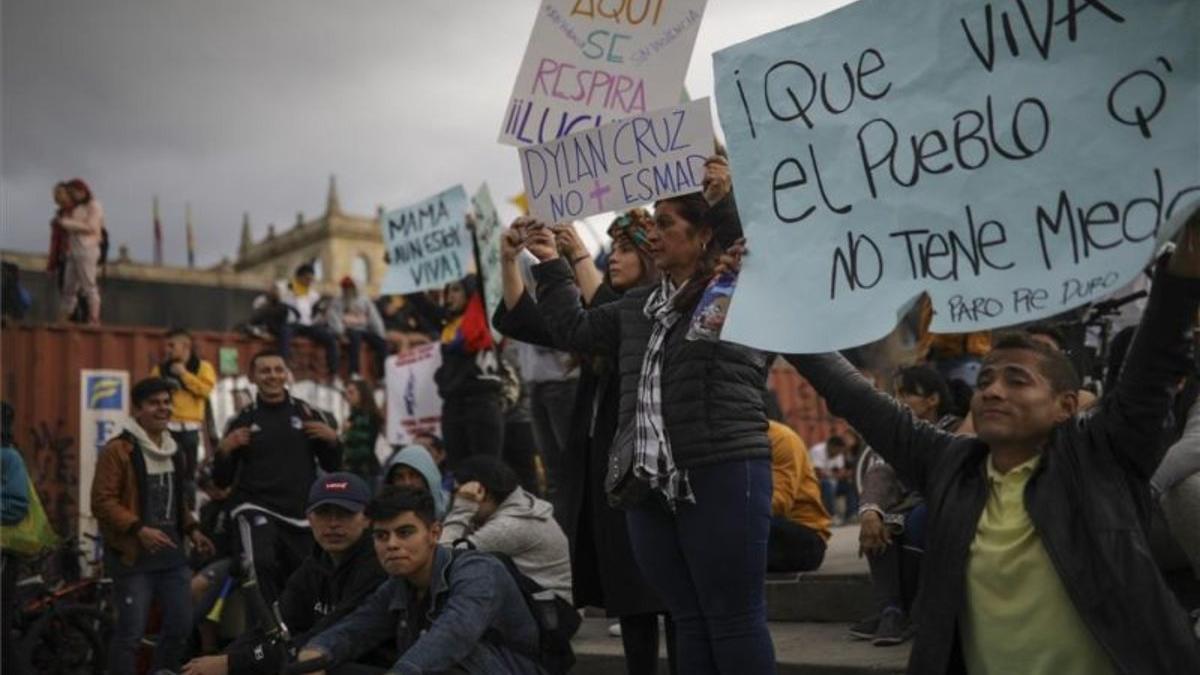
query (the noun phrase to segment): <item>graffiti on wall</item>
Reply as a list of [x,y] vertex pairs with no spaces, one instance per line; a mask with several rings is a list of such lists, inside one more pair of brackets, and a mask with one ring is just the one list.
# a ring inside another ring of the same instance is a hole
[[79,481],[79,465],[78,448],[75,438],[69,434],[65,420],[60,417],[56,422],[42,421],[34,424],[30,432],[30,443],[24,446],[29,449],[24,452],[28,471],[37,489],[48,517],[56,532],[61,535],[71,532],[79,510],[78,497],[72,489]]

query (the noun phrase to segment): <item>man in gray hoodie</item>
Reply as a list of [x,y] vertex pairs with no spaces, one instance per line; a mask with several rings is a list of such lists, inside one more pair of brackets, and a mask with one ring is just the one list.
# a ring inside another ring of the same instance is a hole
[[520,487],[516,473],[500,460],[489,456],[474,456],[460,462],[455,472],[457,487],[449,514],[444,518],[440,540],[444,544],[452,545],[464,540],[477,550],[508,555],[520,572],[567,603],[572,603],[572,581],[567,537],[555,519],[552,504],[528,493]]
[[436,517],[440,520],[446,516],[450,496],[443,487],[442,474],[431,455],[424,447],[417,445],[401,446],[386,462],[383,468],[380,488],[389,486],[407,487],[423,491],[431,495],[434,501]]

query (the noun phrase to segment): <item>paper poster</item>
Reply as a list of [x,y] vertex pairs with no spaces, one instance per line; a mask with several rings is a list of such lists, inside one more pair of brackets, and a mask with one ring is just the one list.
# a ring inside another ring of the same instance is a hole
[[705,0],[545,0],[539,6],[538,13],[504,118],[499,139],[501,143],[518,146],[543,143],[576,132],[679,103],[686,71],[704,10]]
[[951,333],[994,328],[1044,318],[1111,294],[1137,275],[1161,242],[1200,201],[1200,89],[1198,83],[1200,4],[1192,0],[1121,2],[930,0],[920,2],[861,0],[829,14],[725,49],[714,56],[718,110],[729,148],[734,183],[749,250],[722,338],[776,351],[816,352],[862,344],[889,333],[902,311],[927,290],[935,308],[932,330]]
[[705,99],[650,112],[543,144],[521,148],[519,154],[526,193],[532,215],[549,223],[558,223],[612,211],[620,211],[668,197],[701,191],[705,160],[715,152],[709,99]]
[[[503,284],[500,254],[500,239],[505,228],[496,209],[486,182],[471,198],[475,219],[474,235],[479,259],[481,286],[486,313],[490,325],[492,314],[503,298]],[[503,336],[492,326],[493,339],[499,342]]]
[[389,263],[388,270],[380,290],[381,294],[406,294],[439,287],[466,276],[473,261],[472,243],[464,221],[468,206],[465,190],[459,185],[409,206],[384,213],[381,222],[382,234]]
[[440,436],[442,402],[433,376],[442,363],[439,343],[422,345],[392,356],[386,360],[387,422],[386,435],[388,442],[394,445],[410,444],[415,433],[430,433]]
[[121,433],[122,426],[130,417],[130,379],[128,371],[80,369],[80,376],[79,519],[79,532],[95,534],[97,530],[96,520],[91,511],[91,491],[98,456],[106,443]]

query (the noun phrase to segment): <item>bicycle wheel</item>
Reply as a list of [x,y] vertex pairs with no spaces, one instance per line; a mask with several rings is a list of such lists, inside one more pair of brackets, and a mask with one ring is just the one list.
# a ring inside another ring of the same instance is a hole
[[35,621],[21,641],[18,656],[22,672],[29,673],[63,675],[102,675],[106,667],[106,647],[111,636],[112,621],[109,616],[91,606],[64,604],[53,607]]

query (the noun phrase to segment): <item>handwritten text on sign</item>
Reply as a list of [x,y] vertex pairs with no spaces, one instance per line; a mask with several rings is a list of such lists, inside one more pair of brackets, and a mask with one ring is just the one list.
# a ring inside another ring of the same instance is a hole
[[517,146],[543,143],[575,132],[678,103],[683,89],[684,79],[706,0],[544,0],[541,4],[504,119],[499,142]]
[[[920,292],[929,291],[935,307],[933,331],[952,332],[992,328],[1042,318],[1103,297],[1131,279],[1189,209],[1200,202],[1200,100],[1196,28],[1200,23],[1200,4],[1192,0],[928,0],[924,2],[861,0],[826,16],[742,43],[714,55],[718,108],[730,148],[733,176],[750,250],[722,337],[777,351],[820,351],[857,345],[883,336]],[[797,310],[796,321],[764,323],[783,307]]]
[[442,365],[440,346],[435,343],[418,346],[390,357],[386,361],[387,441],[393,445],[402,445],[414,442],[414,437],[420,434],[441,435],[440,422],[443,402],[439,395],[433,375]]
[[464,224],[468,198],[462,186],[456,186],[437,195],[407,207],[383,213],[381,225],[385,248],[390,264],[380,292],[387,294],[405,294],[439,287],[465,276],[472,259],[472,242]]
[[706,98],[694,102],[651,112],[519,151],[525,187],[532,215],[549,222],[560,222],[615,210],[621,210],[660,199],[701,190],[705,160],[713,151],[713,134],[709,102]]

